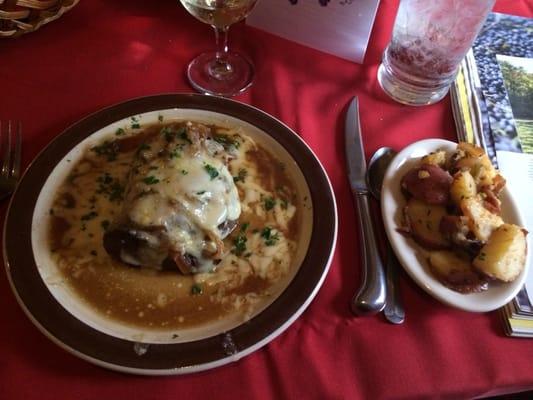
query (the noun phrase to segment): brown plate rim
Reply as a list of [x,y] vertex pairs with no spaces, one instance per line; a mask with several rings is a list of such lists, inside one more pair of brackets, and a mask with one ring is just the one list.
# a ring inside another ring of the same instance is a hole
[[[44,334],[65,349],[86,360],[104,367],[138,374],[179,374],[209,369],[241,358],[272,340],[283,331],[303,312],[319,289],[328,271],[335,246],[337,231],[337,212],[333,190],[324,169],[312,151],[298,135],[279,120],[252,106],[225,98],[195,94],[181,94],[171,93],[137,98],[105,108],[75,123],[58,136],[38,155],[25,172],[10,202],[4,225],[4,259],[7,275],[17,300],[30,319]],[[44,183],[59,161],[76,145],[91,134],[119,120],[135,115],[170,108],[188,108],[216,112],[234,117],[254,125],[271,136],[286,149],[301,169],[310,191],[313,207],[313,229],[307,253],[298,272],[285,291],[269,306],[254,318],[223,334],[192,342],[173,344],[149,344],[141,356],[135,350],[136,343],[108,335],[92,328],[76,318],[63,308],[50,293],[39,274],[31,248],[31,234],[32,212]]]

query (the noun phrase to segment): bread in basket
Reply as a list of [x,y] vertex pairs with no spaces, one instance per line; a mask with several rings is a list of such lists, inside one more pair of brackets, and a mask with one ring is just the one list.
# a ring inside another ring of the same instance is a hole
[[12,37],[16,37],[24,33],[32,32],[45,24],[58,18],[77,4],[79,0],[0,0],[0,38]]

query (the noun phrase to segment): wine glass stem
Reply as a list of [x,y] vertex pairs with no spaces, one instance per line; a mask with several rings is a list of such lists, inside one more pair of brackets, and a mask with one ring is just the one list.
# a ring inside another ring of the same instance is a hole
[[221,80],[223,79],[233,72],[233,68],[227,59],[227,55],[229,50],[228,45],[228,33],[229,27],[214,27],[215,32],[216,48],[216,57],[213,61],[208,67],[208,71],[211,76],[217,79]]
[[214,27],[215,32],[216,48],[217,54],[217,58],[224,58],[228,51],[228,33],[229,27],[218,27]]

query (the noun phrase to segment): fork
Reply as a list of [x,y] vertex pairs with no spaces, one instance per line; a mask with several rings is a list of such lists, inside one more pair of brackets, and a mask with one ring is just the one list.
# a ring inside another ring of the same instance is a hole
[[[20,177],[21,149],[21,123],[17,123],[17,131],[15,135],[15,143],[13,147],[12,142],[12,122],[10,119],[7,124],[7,137],[4,141],[5,148],[3,152],[3,159],[0,174],[0,200],[2,200],[9,196],[14,190]],[[0,121],[0,141],[3,132],[2,121]]]

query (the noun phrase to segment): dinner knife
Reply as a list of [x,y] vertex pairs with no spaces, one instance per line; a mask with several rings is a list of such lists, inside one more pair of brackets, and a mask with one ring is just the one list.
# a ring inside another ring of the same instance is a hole
[[366,164],[360,127],[358,103],[357,97],[354,97],[347,111],[345,129],[345,149],[349,181],[358,216],[358,224],[359,236],[362,249],[362,281],[361,286],[351,301],[350,306],[352,312],[357,315],[372,315],[378,313],[386,306],[386,285],[384,267],[377,247],[376,238],[371,218],[368,198],[369,194],[365,178],[366,170]]

